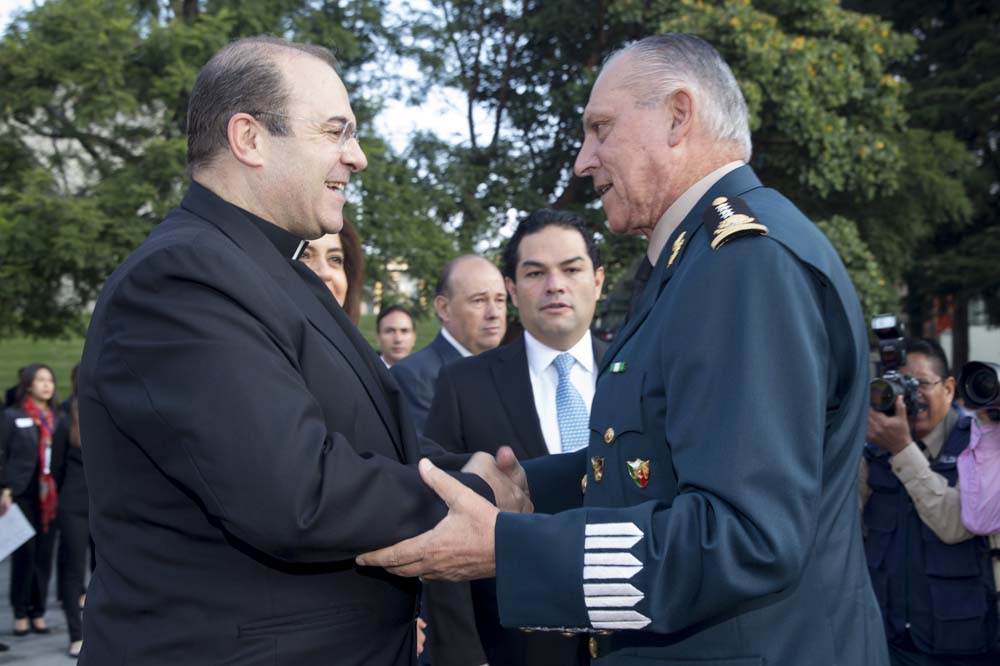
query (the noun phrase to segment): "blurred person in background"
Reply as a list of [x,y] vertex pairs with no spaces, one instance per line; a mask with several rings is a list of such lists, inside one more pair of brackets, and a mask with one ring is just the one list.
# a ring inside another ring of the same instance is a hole
[[376,335],[381,359],[387,367],[391,367],[411,353],[416,341],[415,323],[411,313],[401,305],[392,305],[382,309],[376,320]]
[[308,243],[299,256],[300,260],[316,273],[326,285],[354,324],[358,325],[360,321],[360,307],[364,285],[364,259],[359,237],[351,222],[345,216],[341,231],[333,234],[326,234]]
[[35,530],[36,534],[13,553],[11,560],[10,602],[14,612],[14,634],[21,637],[31,632],[44,634],[50,632],[44,618],[55,536],[58,499],[56,483],[51,472],[52,443],[59,419],[54,374],[48,365],[32,363],[21,372],[16,405],[5,409],[0,432],[3,465],[0,475],[0,508],[5,513],[12,503],[17,505]]
[[88,516],[89,498],[84,471],[80,433],[76,381],[78,365],[73,368],[73,394],[64,404],[65,408],[53,442],[52,473],[59,491],[58,522],[60,535],[57,553],[57,578],[59,595],[66,618],[70,643],[68,655],[78,658],[82,645],[81,608],[82,593],[85,589],[85,571],[90,539]]
[[461,255],[447,262],[441,271],[435,291],[434,308],[441,325],[439,334],[425,347],[392,367],[392,373],[399,384],[418,433],[422,434],[434,394],[434,386],[441,368],[459,359],[498,347],[506,331],[506,291],[500,270],[487,259],[476,255]]
[[1000,663],[997,645],[997,618],[996,591],[988,540],[970,533],[961,521],[958,459],[969,443],[973,420],[953,405],[956,388],[944,351],[935,340],[910,339],[905,342],[906,362],[898,371],[917,380],[919,401],[915,413],[909,416],[902,396],[898,397],[892,416],[869,409],[868,439],[860,469],[865,547],[872,583],[883,617],[892,666],[981,665]]

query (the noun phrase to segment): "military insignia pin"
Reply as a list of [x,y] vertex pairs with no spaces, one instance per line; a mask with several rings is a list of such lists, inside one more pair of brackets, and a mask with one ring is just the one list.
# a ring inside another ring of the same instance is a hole
[[591,457],[591,465],[595,482],[601,482],[603,477],[604,469],[604,458],[599,456]]
[[742,199],[735,197],[719,197],[712,201],[712,206],[705,211],[704,221],[706,228],[710,230],[713,237],[711,243],[712,249],[717,249],[732,239],[746,235],[766,235],[768,231],[767,227],[756,220],[747,204]]
[[648,483],[650,472],[650,461],[638,459],[627,461],[628,470],[630,477],[639,488],[645,488]]
[[623,361],[616,361],[610,366],[611,374],[617,374],[624,373],[627,367],[627,363]]
[[672,251],[667,264],[668,269],[673,264],[683,246],[685,241],[686,231],[682,231],[678,237],[677,237],[672,246]]

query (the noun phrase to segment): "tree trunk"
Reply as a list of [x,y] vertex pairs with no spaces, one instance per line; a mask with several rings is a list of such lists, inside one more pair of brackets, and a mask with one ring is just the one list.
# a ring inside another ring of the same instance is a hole
[[964,294],[957,294],[953,296],[952,343],[952,356],[951,361],[952,371],[956,376],[960,369],[969,359],[969,331],[968,308],[968,296]]

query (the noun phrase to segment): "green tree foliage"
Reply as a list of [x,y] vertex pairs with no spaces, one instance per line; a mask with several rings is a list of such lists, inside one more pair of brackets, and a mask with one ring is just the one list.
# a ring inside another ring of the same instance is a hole
[[[660,31],[682,30],[700,34],[717,46],[732,66],[751,108],[755,168],[768,185],[782,190],[821,226],[844,257],[868,311],[893,306],[891,289],[914,265],[914,257],[935,244],[964,252],[987,252],[993,239],[987,211],[996,211],[996,185],[974,200],[968,194],[976,182],[995,184],[996,70],[996,10],[983,2],[949,5],[950,14],[928,0],[911,11],[887,5],[883,19],[843,8],[836,0],[599,0],[585,4],[566,0],[430,0],[389,13],[386,0],[50,0],[14,22],[0,44],[0,89],[0,125],[0,308],[10,314],[0,322],[0,332],[18,330],[45,336],[73,329],[80,319],[70,316],[91,298],[109,272],[179,198],[184,188],[184,125],[188,91],[200,66],[219,46],[239,36],[269,32],[330,46],[338,55],[361,124],[370,165],[352,184],[352,211],[368,256],[369,278],[383,279],[400,262],[430,290],[440,264],[458,251],[495,251],[511,213],[549,206],[579,210],[602,236],[610,290],[643,246],[636,238],[604,234],[604,217],[589,181],[572,175],[572,164],[581,141],[581,112],[604,58],[629,41]],[[420,102],[432,88],[456,90],[464,101],[459,142],[421,130],[399,155],[369,129],[385,95]],[[925,258],[938,292],[960,277],[986,274]],[[411,85],[393,76],[401,57],[416,60],[423,78]]]
[[[313,0],[270,0],[252,3],[227,0],[51,0],[21,15],[9,27],[0,44],[0,172],[0,309],[0,334],[20,332],[43,337],[81,332],[81,314],[110,273],[180,198],[185,188],[185,128],[188,94],[199,69],[218,48],[238,37],[263,33],[278,34],[327,46],[337,54],[350,90],[373,88],[388,75],[384,70],[363,66],[394,47],[395,34],[382,23],[386,0],[321,1]],[[406,191],[406,162],[372,137],[373,169],[362,178],[364,195],[372,201],[358,221],[376,277],[384,272],[384,259],[413,254],[412,263],[423,271],[454,247],[448,236],[428,224],[429,217],[412,188]],[[353,95],[361,125],[374,118],[380,104],[376,96]],[[411,193],[388,204],[400,190]]]
[[[888,215],[879,225],[867,223],[874,203],[901,192],[908,138],[904,103],[907,85],[889,70],[911,55],[914,38],[891,31],[889,24],[874,17],[843,10],[835,0],[742,0],[717,2],[657,0],[580,3],[551,0],[512,4],[492,0],[434,1],[432,10],[419,18],[405,46],[418,55],[430,81],[462,91],[467,103],[467,140],[460,148],[431,145],[455,206],[448,211],[466,243],[489,237],[508,208],[527,210],[545,204],[585,211],[597,229],[604,223],[589,181],[572,175],[571,167],[581,140],[580,117],[591,86],[605,57],[629,41],[658,31],[696,32],[716,45],[733,68],[750,106],[755,151],[753,165],[767,184],[780,189],[815,218],[848,219],[863,235],[834,234],[835,242],[851,240],[842,253],[866,252],[868,229],[905,231],[907,222]],[[879,268],[881,253],[868,270],[855,272],[859,289],[872,295],[872,307],[885,305],[886,285],[894,276]],[[609,274],[612,285],[623,275],[623,267],[639,251],[634,239],[608,236]],[[904,248],[883,242],[887,266],[902,271]]]
[[[969,166],[954,172],[967,193],[967,204],[943,220],[913,250],[914,261],[907,275],[910,317],[918,326],[932,315],[932,300],[951,301],[955,307],[953,364],[962,364],[968,356],[967,304],[970,298],[983,297],[993,324],[1000,323],[1000,271],[996,269],[1000,246],[1000,151],[997,141],[1000,111],[1000,72],[996,64],[1000,59],[1000,4],[986,0],[959,2],[932,0],[898,3],[881,0],[863,5],[890,20],[896,29],[917,35],[917,53],[900,67],[900,74],[911,82],[912,90],[908,104],[911,111],[911,125],[928,133],[947,134],[961,143],[971,157]],[[955,199],[955,192],[925,179],[920,186],[931,187],[943,199]],[[927,157],[940,161],[941,153],[928,151]]]

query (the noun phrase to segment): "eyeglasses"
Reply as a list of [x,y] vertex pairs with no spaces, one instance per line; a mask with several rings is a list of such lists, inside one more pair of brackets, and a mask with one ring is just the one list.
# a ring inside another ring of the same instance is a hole
[[310,123],[320,128],[321,132],[341,149],[345,148],[349,141],[353,139],[359,142],[359,133],[358,129],[354,123],[349,121],[342,123],[338,122],[334,123],[319,122],[311,119],[300,117],[291,116],[279,113],[266,111],[257,111],[249,114],[255,117],[259,115],[267,115],[279,117],[291,120],[298,120]]
[[929,381],[930,380],[917,379],[917,382],[920,388],[925,390],[935,385],[940,384],[944,381],[943,380]]

